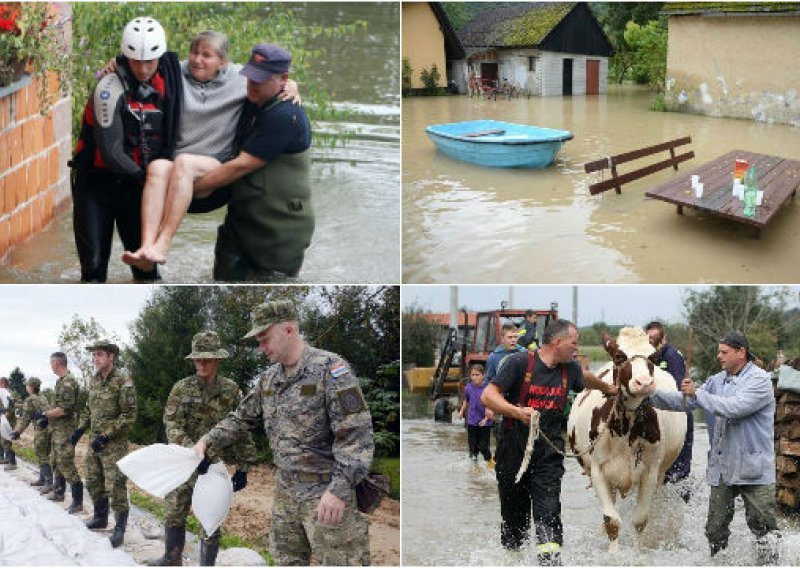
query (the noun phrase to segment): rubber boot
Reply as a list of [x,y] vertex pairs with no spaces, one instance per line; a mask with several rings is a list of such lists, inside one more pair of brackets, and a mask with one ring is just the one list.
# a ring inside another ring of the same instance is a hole
[[66,482],[65,478],[61,476],[57,476],[54,481],[52,494],[47,497],[48,500],[59,502],[63,502],[65,499]]
[[123,542],[129,513],[128,511],[120,512],[114,512],[115,524],[112,535],[110,537],[110,541],[113,548],[119,547]]
[[200,559],[199,566],[214,566],[219,548],[219,537],[207,539],[202,539],[200,549]]
[[70,485],[71,493],[72,497],[72,501],[68,509],[68,514],[75,514],[83,511],[83,484],[81,480],[77,481],[79,482]]
[[165,526],[165,552],[163,556],[148,563],[149,566],[182,566],[182,554],[185,543],[185,526],[173,527]]
[[14,450],[7,452],[8,460],[8,464],[4,466],[4,471],[9,471],[17,469],[16,458]]
[[4,450],[0,450],[0,465],[7,464],[9,463],[8,458],[7,456],[8,452]]
[[93,500],[94,510],[93,517],[85,523],[88,528],[93,530],[98,529],[104,529],[108,527],[109,505],[109,500],[107,496],[96,501]]
[[42,495],[46,495],[52,492],[54,488],[53,481],[53,473],[50,464],[44,464],[42,467],[45,481],[44,485],[38,490]]
[[40,465],[39,468],[39,478],[29,484],[33,487],[41,487],[45,485],[44,469],[45,467],[44,465]]

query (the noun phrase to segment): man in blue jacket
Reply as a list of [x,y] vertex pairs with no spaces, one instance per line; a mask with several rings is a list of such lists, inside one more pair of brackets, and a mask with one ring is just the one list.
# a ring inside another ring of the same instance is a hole
[[734,500],[740,495],[744,502],[747,525],[756,537],[757,563],[761,565],[776,564],[778,560],[777,540],[778,528],[776,517],[774,432],[775,399],[769,375],[753,363],[755,357],[750,351],[747,337],[739,331],[730,331],[719,342],[717,356],[723,371],[708,378],[698,389],[688,377],[682,381],[681,392],[655,391],[650,398],[658,409],[684,410],[682,400],[685,393],[687,410],[702,408],[710,419],[708,428],[713,429],[706,479],[710,485],[709,511],[705,531],[712,556],[727,547],[730,534],[729,526],[734,514]]

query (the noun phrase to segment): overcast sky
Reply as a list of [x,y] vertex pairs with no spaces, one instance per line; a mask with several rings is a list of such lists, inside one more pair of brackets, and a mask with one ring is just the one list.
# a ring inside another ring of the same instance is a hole
[[86,320],[93,316],[110,335],[115,333],[124,345],[130,340],[129,327],[152,292],[153,287],[148,285],[16,285],[4,284],[0,289],[0,376],[8,376],[15,367],[19,367],[26,376],[38,376],[43,381],[43,388],[55,385],[55,378],[49,366],[49,355],[58,349],[57,339],[63,326],[71,321],[74,313]]
[[[622,285],[607,286],[593,285],[589,286],[578,286],[578,306],[577,325],[584,326],[600,321],[610,324],[644,325],[654,319],[669,323],[684,322],[683,301],[687,289],[706,289],[702,286]],[[573,320],[573,286],[540,285],[536,286],[513,286],[513,308],[524,309],[532,308],[547,309],[551,302],[557,302],[560,317]],[[458,305],[473,311],[499,309],[502,301],[507,301],[509,297],[509,286],[458,286]],[[419,286],[405,285],[402,289],[402,302],[404,309],[413,305],[435,312],[449,312],[450,286]],[[789,307],[798,307],[798,286],[792,286]]]

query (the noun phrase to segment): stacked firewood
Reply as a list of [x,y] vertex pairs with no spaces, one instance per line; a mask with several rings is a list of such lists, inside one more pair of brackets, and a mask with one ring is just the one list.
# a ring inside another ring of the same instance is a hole
[[[777,490],[777,500],[784,512],[796,514],[800,514],[800,393],[788,391],[778,391],[775,423]],[[792,359],[785,363],[800,371],[800,359]]]

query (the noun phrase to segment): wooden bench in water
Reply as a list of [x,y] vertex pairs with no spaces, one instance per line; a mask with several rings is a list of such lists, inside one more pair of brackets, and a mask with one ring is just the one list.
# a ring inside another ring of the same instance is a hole
[[[683,214],[683,207],[688,207],[755,227],[756,236],[760,237],[762,230],[773,218],[781,207],[790,197],[794,197],[800,182],[800,161],[783,158],[779,156],[767,155],[741,150],[734,150],[693,170],[678,176],[647,191],[645,196],[661,200],[677,205],[677,214]],[[758,188],[764,192],[762,204],[756,207],[755,217],[751,218],[743,215],[743,202],[732,194],[732,186],[734,162],[737,158],[747,160],[748,164],[756,167],[758,176],[757,180]],[[704,184],[703,196],[699,198],[695,197],[691,187],[691,178],[693,174],[699,176],[699,181]]]
[[[621,188],[622,184],[628,183],[672,166],[677,172],[679,163],[693,158],[695,153],[691,150],[682,154],[676,155],[675,148],[691,143],[691,137],[687,136],[655,145],[590,162],[584,165],[585,172],[590,173],[607,169],[611,170],[612,178],[590,185],[589,188],[592,195],[614,188],[617,194],[621,194]],[[670,158],[620,175],[617,168],[618,165],[669,150]]]
[[477,132],[462,134],[461,137],[478,137],[490,135],[504,135],[506,131],[502,129],[493,129]]

